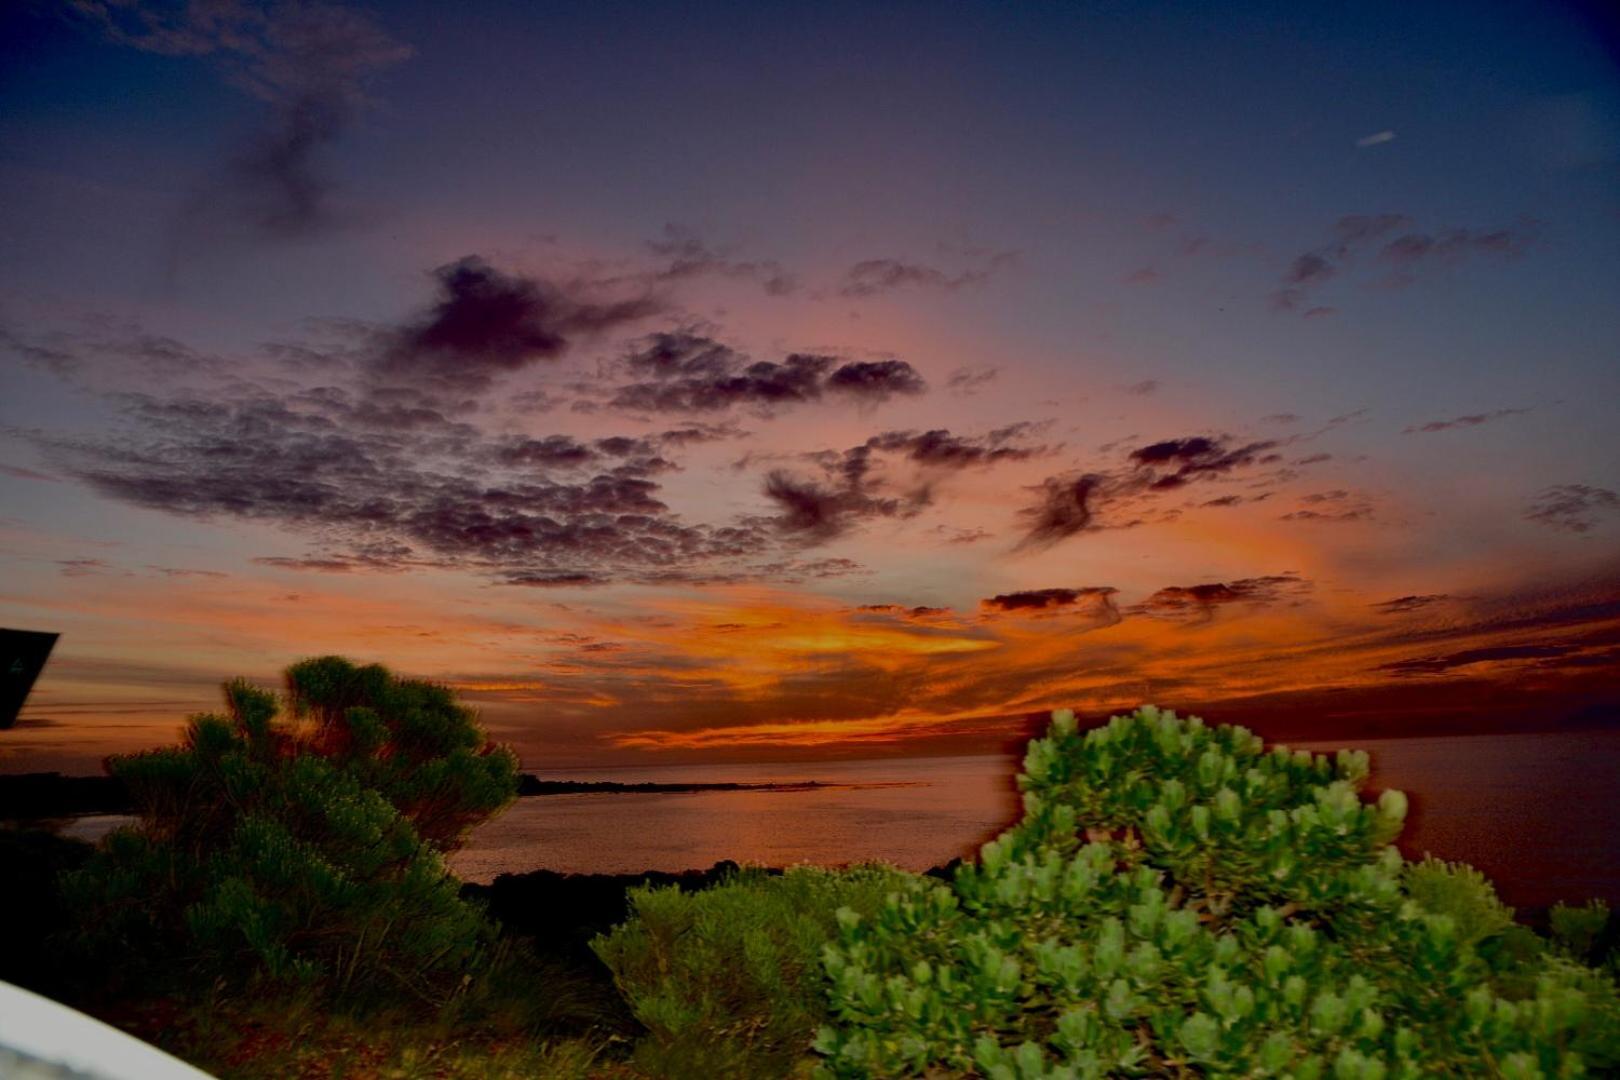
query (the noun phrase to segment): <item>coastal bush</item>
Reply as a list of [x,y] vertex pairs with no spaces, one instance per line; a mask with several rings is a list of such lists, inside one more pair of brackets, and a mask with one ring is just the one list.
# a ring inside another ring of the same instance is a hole
[[870,914],[911,876],[884,866],[863,866],[840,871],[798,866],[778,875],[747,869],[710,888],[690,893],[673,886],[630,890],[631,919],[591,943],[647,1032],[636,1048],[636,1064],[652,1075],[678,1077],[783,1076],[809,1054],[811,1042],[826,1015],[826,980],[820,962],[821,951],[835,935],[837,910]]
[[1514,911],[1502,903],[1490,881],[1476,869],[1466,864],[1446,862],[1427,855],[1422,861],[1406,864],[1403,882],[1407,895],[1426,912],[1452,917],[1459,940],[1472,946],[1515,928]]
[[[1029,745],[1021,777],[1024,816],[945,885],[913,878],[873,914],[839,911],[840,937],[825,950],[833,1019],[816,1038],[825,1072],[838,1076],[974,1075],[1001,1078],[1210,1075],[1379,1080],[1420,1076],[1569,1077],[1614,1064],[1620,1050],[1614,982],[1565,956],[1535,948],[1487,962],[1475,945],[1501,919],[1474,878],[1431,866],[1408,872],[1392,843],[1402,826],[1407,800],[1390,790],[1369,805],[1357,793],[1369,774],[1366,754],[1343,751],[1331,757],[1271,747],[1242,727],[1214,727],[1146,707],[1091,731],[1080,731],[1071,712],[1056,712],[1048,735]],[[1563,916],[1587,926],[1592,916]]]
[[442,857],[460,843],[471,826],[505,806],[514,797],[517,763],[512,752],[489,744],[472,713],[441,686],[396,677],[381,666],[361,667],[327,656],[288,668],[285,710],[274,695],[239,679],[224,685],[225,713],[192,716],[181,745],[108,759],[108,771],[126,785],[137,810],[138,824],[111,834],[93,859],[62,881],[78,930],[76,943],[95,957],[117,961],[116,974],[128,983],[168,973],[197,984],[267,980],[353,992],[399,992],[441,1003],[466,984],[467,973],[486,955],[495,931],[478,907],[461,898]]

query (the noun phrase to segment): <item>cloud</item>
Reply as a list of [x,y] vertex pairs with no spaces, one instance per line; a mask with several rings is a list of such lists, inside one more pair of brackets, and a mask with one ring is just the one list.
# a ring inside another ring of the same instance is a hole
[[909,607],[899,604],[882,603],[857,605],[855,612],[890,616],[911,622],[918,622],[926,624],[949,618],[953,615],[951,608],[919,605]]
[[868,438],[864,449],[898,454],[918,465],[931,468],[958,469],[989,465],[1010,461],[1024,461],[1048,451],[1047,446],[1019,443],[1021,439],[1034,433],[1037,426],[1025,421],[976,437],[956,435],[946,429],[935,429],[923,432],[907,431],[890,431]]
[[61,575],[67,577],[91,576],[103,573],[112,569],[111,565],[101,559],[89,558],[70,558],[55,560]]
[[1620,494],[1608,489],[1582,484],[1567,484],[1548,487],[1532,498],[1524,512],[1524,519],[1560,530],[1580,534],[1588,532],[1597,527],[1601,518],[1606,515],[1620,512]]
[[1405,614],[1425,609],[1452,600],[1449,594],[1430,594],[1418,595],[1414,594],[1400,597],[1370,605],[1373,609],[1385,614]]
[[[1036,502],[1018,511],[1026,530],[1014,550],[1042,549],[1082,533],[1143,524],[1141,510],[1166,494],[1198,482],[1218,481],[1257,466],[1278,464],[1283,458],[1275,449],[1282,444],[1272,440],[1238,442],[1225,435],[1174,438],[1138,446],[1126,452],[1118,468],[1077,470],[1049,477],[1033,488]],[[1280,475],[1261,476],[1259,483],[1276,483]],[[1203,505],[1233,505],[1216,498]],[[1125,440],[1117,440],[1103,449],[1112,450]]]
[[1161,383],[1153,379],[1146,379],[1122,388],[1125,393],[1136,396],[1148,396],[1157,392],[1161,387]]
[[1158,284],[1162,279],[1163,275],[1153,267],[1142,267],[1128,274],[1123,280],[1125,284],[1146,286]]
[[1359,137],[1355,142],[1357,148],[1368,148],[1394,141],[1397,136],[1393,130],[1385,130]]
[[772,545],[762,529],[740,524],[706,526],[682,521],[663,500],[655,476],[675,466],[661,454],[662,436],[607,436],[584,442],[568,436],[489,436],[465,424],[369,425],[353,421],[353,398],[335,393],[272,393],[240,387],[222,398],[113,395],[125,418],[124,430],[87,438],[37,437],[43,453],[65,473],[109,498],[180,516],[264,521],[313,537],[318,548],[303,559],[266,555],[263,566],[332,572],[356,572],[442,565],[521,583],[587,573],[594,580],[641,580],[707,573],[710,563],[723,563],[736,578],[760,571]]
[[775,260],[741,260],[733,258],[729,252],[711,247],[692,229],[672,223],[664,225],[664,237],[647,245],[652,252],[670,259],[668,265],[652,276],[655,281],[669,282],[707,276],[756,281],[769,296],[785,296],[797,291],[798,281]]
[[635,380],[609,389],[606,403],[613,408],[641,413],[718,412],[741,407],[764,413],[784,407],[817,402],[830,393],[864,404],[879,404],[897,396],[911,396],[926,392],[926,382],[910,364],[902,360],[846,361],[831,355],[794,353],[780,362],[755,361],[710,338],[688,332],[652,334],[625,358],[623,367]]
[[998,368],[973,369],[964,367],[953,370],[949,375],[945,385],[950,392],[964,396],[971,396],[997,378],[1000,372]]
[[1523,253],[1533,240],[1534,223],[1527,221],[1515,228],[1490,230],[1447,228],[1432,232],[1417,231],[1414,219],[1405,214],[1383,213],[1370,215],[1348,215],[1335,222],[1329,242],[1294,257],[1285,268],[1278,287],[1269,297],[1274,310],[1316,318],[1336,313],[1337,308],[1312,302],[1316,293],[1328,283],[1347,275],[1355,266],[1358,255],[1381,243],[1376,260],[1398,271],[1375,282],[1390,288],[1411,283],[1422,265],[1458,261],[1470,255],[1515,257]]
[[1494,420],[1517,415],[1524,415],[1534,412],[1533,408],[1523,407],[1519,408],[1502,408],[1487,413],[1463,415],[1443,420],[1435,420],[1404,428],[1402,434],[1438,432],[1455,428],[1477,426]]
[[815,542],[829,540],[845,532],[860,520],[914,513],[922,506],[918,501],[873,497],[857,481],[836,486],[796,477],[783,470],[773,470],[767,476],[762,493],[779,508],[779,515],[772,520],[779,530]]
[[68,14],[93,24],[111,41],[144,51],[166,55],[203,57],[217,64],[229,83],[266,104],[270,121],[194,198],[188,212],[188,226],[217,236],[224,229],[258,239],[299,237],[326,230],[342,219],[333,202],[333,185],[320,171],[320,155],[342,137],[368,102],[366,87],[372,76],[407,59],[413,53],[360,11],[333,4],[232,2],[166,4],[120,0],[72,0]]
[[645,297],[602,303],[589,302],[545,281],[498,270],[474,254],[434,269],[439,295],[435,303],[417,318],[387,333],[385,344],[366,360],[366,370],[374,379],[473,394],[487,389],[498,376],[513,373],[539,360],[560,358],[577,340],[617,329],[658,311],[657,304]]
[[1112,622],[1118,622],[1119,613],[1112,598],[1118,590],[1111,587],[1088,586],[1077,588],[1060,587],[1019,591],[996,595],[980,601],[982,611],[990,614],[1025,613],[1062,613],[1077,611]]
[[1217,609],[1228,606],[1268,607],[1295,600],[1310,589],[1310,583],[1291,573],[1185,586],[1171,586],[1159,589],[1141,603],[1128,610],[1133,614],[1143,614],[1158,618],[1206,622],[1212,619]]
[[839,295],[852,298],[870,298],[903,288],[918,288],[952,291],[985,283],[996,273],[1016,263],[1017,255],[1014,251],[989,254],[982,266],[956,274],[951,274],[930,265],[891,258],[877,258],[860,261],[849,268],[839,289]]
[[1330,491],[1310,493],[1300,497],[1300,508],[1280,516],[1280,521],[1349,522],[1368,520],[1373,516],[1374,510],[1371,500],[1363,494],[1342,489],[1335,489]]
[[1445,655],[1413,658],[1378,665],[1374,670],[1387,671],[1399,676],[1439,674],[1458,668],[1484,663],[1557,658],[1579,650],[1575,645],[1553,644],[1549,645],[1509,645],[1471,649]]
[[814,543],[832,539],[864,520],[914,516],[932,503],[936,487],[954,472],[1025,460],[1048,451],[1046,446],[1025,442],[1038,426],[1021,422],[977,436],[959,436],[946,429],[882,432],[840,453],[825,451],[804,456],[821,471],[821,478],[803,478],[781,468],[769,472],[762,491],[780,512],[768,521],[777,530]]
[[877,362],[861,361],[846,363],[833,372],[826,382],[826,389],[832,392],[845,394],[861,400],[881,401],[897,395],[917,395],[926,391],[926,383],[910,364],[900,360],[891,359]]
[[1196,437],[1167,440],[1144,446],[1130,452],[1130,460],[1139,466],[1164,469],[1148,481],[1148,486],[1155,489],[1169,489],[1182,486],[1196,479],[1225,474],[1258,463],[1270,463],[1281,459],[1272,452],[1279,444],[1272,440],[1257,441],[1233,447],[1224,438]]
[[1409,268],[1418,262],[1437,259],[1458,259],[1471,254],[1483,254],[1512,257],[1522,254],[1531,241],[1530,235],[1521,230],[1500,229],[1487,232],[1467,229],[1453,228],[1434,233],[1409,232],[1390,241],[1379,253],[1380,258]]
[[14,478],[50,482],[57,482],[58,478],[35,470],[24,467],[0,464],[0,473]]
[[1097,521],[1097,503],[1111,491],[1115,484],[1107,477],[1096,472],[1047,477],[1036,489],[1038,498],[1035,504],[1019,511],[1019,516],[1027,522],[1024,535],[1017,549],[1045,548],[1080,533],[1102,527]]

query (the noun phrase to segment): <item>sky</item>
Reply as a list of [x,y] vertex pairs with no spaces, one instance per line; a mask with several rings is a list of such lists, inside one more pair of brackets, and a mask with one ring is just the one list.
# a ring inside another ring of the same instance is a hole
[[16,728],[0,736],[0,771],[94,771],[103,756],[163,743],[238,674],[271,685],[294,660],[333,652],[455,685],[529,768],[985,752],[1014,743],[1058,706],[1097,718],[1147,701],[1292,739],[1558,729],[1620,721],[1620,37],[1597,5],[1543,2],[1298,4],[348,4],[74,0],[0,7],[0,626],[63,635]]

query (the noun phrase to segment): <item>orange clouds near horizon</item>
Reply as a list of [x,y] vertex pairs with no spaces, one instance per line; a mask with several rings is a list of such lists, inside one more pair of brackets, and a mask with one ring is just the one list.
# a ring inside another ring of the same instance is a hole
[[[1081,586],[996,594],[964,609],[880,603],[854,605],[812,594],[753,585],[619,598],[593,607],[553,603],[521,622],[486,597],[464,598],[427,618],[414,601],[372,594],[369,606],[353,607],[338,593],[275,605],[252,585],[199,590],[196,605],[172,601],[157,622],[169,641],[208,641],[243,633],[243,613],[259,606],[268,613],[237,656],[258,652],[264,633],[309,643],[308,653],[336,650],[448,683],[481,711],[495,738],[516,745],[529,769],[641,762],[981,752],[1007,749],[1051,708],[1068,707],[1097,718],[1147,701],[1225,721],[1250,723],[1271,737],[1334,739],[1412,734],[1551,729],[1613,721],[1616,699],[1607,677],[1620,657],[1620,581],[1610,578],[1562,589],[1464,597],[1419,593],[1376,600],[1319,590],[1298,574],[1280,574],[1131,592]],[[48,669],[18,728],[0,746],[0,769],[89,771],[102,754],[170,741],[185,713],[215,707],[218,680],[239,673],[273,683],[274,671],[165,666],[156,650],[114,663],[68,649]],[[144,609],[137,591],[125,602],[131,619]],[[55,614],[69,616],[74,602],[60,600]]]

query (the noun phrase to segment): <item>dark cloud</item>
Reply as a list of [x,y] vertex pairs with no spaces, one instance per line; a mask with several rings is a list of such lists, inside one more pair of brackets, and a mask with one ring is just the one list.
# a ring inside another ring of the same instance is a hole
[[1284,312],[1300,312],[1309,319],[1335,314],[1336,307],[1310,303],[1317,290],[1348,273],[1361,253],[1381,243],[1377,262],[1397,268],[1397,273],[1378,282],[1386,286],[1399,286],[1411,283],[1420,265],[1458,260],[1470,255],[1519,256],[1532,241],[1533,222],[1517,228],[1486,231],[1450,228],[1431,233],[1414,230],[1415,220],[1400,213],[1343,216],[1334,226],[1330,242],[1294,257],[1282,273],[1279,288],[1270,295],[1273,308]]
[[946,382],[946,388],[953,393],[968,396],[973,394],[997,378],[1001,369],[995,368],[974,369],[966,368],[957,368],[950,373]]
[[1527,407],[1497,409],[1487,413],[1463,415],[1443,420],[1435,420],[1403,428],[1403,434],[1438,432],[1455,428],[1476,426],[1506,417],[1530,414],[1534,409]]
[[728,375],[743,364],[743,358],[731,348],[702,335],[685,331],[655,333],[643,340],[625,359],[626,368],[638,376],[665,379],[684,377],[716,377]]
[[1537,494],[1529,503],[1523,515],[1527,520],[1565,531],[1576,533],[1586,533],[1597,527],[1601,518],[1610,514],[1620,513],[1620,494],[1608,489],[1582,484],[1567,484],[1549,487]]
[[856,612],[886,615],[910,621],[929,622],[951,616],[952,612],[950,608],[918,605],[909,607],[897,604],[866,604],[855,607]]
[[1126,284],[1137,285],[1155,285],[1162,279],[1162,274],[1156,269],[1152,267],[1141,267],[1125,276],[1123,280]]
[[54,560],[61,575],[67,577],[89,576],[104,573],[112,569],[111,565],[101,559],[89,558],[70,558]]
[[1530,235],[1522,230],[1499,229],[1487,232],[1465,229],[1449,229],[1434,233],[1408,232],[1390,241],[1380,252],[1380,258],[1406,267],[1421,261],[1439,259],[1455,259],[1474,254],[1513,256],[1521,255],[1531,241]]
[[1030,612],[1045,612],[1078,608],[1096,614],[1108,614],[1117,619],[1118,613],[1112,598],[1117,592],[1115,588],[1090,586],[1078,588],[1050,588],[1020,591],[992,596],[981,601],[980,606],[984,611],[995,613]]
[[303,558],[266,557],[262,564],[289,569],[348,572],[444,566],[482,571],[502,580],[560,582],[577,573],[603,580],[637,580],[706,573],[708,563],[724,562],[735,579],[761,571],[772,544],[761,527],[746,525],[705,526],[682,522],[663,501],[654,476],[675,466],[660,453],[664,436],[604,436],[587,442],[567,436],[486,436],[468,425],[444,420],[394,424],[356,422],[354,397],[323,388],[280,395],[248,389],[221,399],[118,394],[125,430],[89,439],[35,438],[59,470],[113,499],[182,516],[265,521],[314,537],[317,549]]
[[786,296],[798,289],[797,280],[775,260],[742,260],[734,258],[730,252],[710,247],[694,230],[675,224],[665,224],[663,239],[648,243],[650,251],[671,261],[653,276],[655,280],[668,282],[708,276],[755,281],[770,296]]
[[1173,619],[1186,619],[1201,622],[1211,619],[1218,608],[1234,605],[1264,607],[1297,600],[1300,595],[1309,590],[1310,584],[1293,572],[1224,582],[1207,583],[1188,586],[1171,586],[1160,589],[1129,611],[1155,617]]
[[883,497],[871,495],[859,478],[853,478],[840,485],[827,484],[794,476],[783,470],[774,470],[766,476],[764,495],[779,507],[779,514],[771,520],[779,530],[811,542],[821,542],[843,534],[859,521],[882,517],[909,516],[919,511],[926,502],[915,498]]
[[718,412],[740,407],[766,413],[783,407],[815,402],[831,392],[864,403],[878,404],[895,396],[921,394],[927,384],[909,363],[896,359],[877,361],[844,361],[835,356],[819,354],[790,354],[781,362],[750,360],[731,348],[702,335],[684,331],[651,335],[624,359],[624,369],[636,380],[611,389],[606,403],[612,407],[641,413]]
[[1097,521],[1097,504],[1109,494],[1115,486],[1109,477],[1095,473],[1048,477],[1036,489],[1039,498],[1034,505],[1018,512],[1027,523],[1024,536],[1018,545],[1019,549],[1048,547],[1072,536],[1101,527]]
[[1425,609],[1452,599],[1448,594],[1426,594],[1422,595],[1412,594],[1377,603],[1370,605],[1373,609],[1385,614],[1405,614]]
[[1270,414],[1261,418],[1261,421],[1267,423],[1288,424],[1297,423],[1301,418],[1296,414],[1284,412],[1280,413]]
[[874,362],[860,361],[843,364],[826,381],[826,390],[843,393],[861,400],[882,401],[894,396],[922,394],[926,389],[926,383],[910,364],[895,359]]
[[266,104],[270,122],[191,201],[187,226],[217,239],[224,230],[257,238],[297,237],[325,230],[343,219],[333,204],[334,185],[321,173],[321,154],[341,138],[367,103],[366,86],[374,75],[408,58],[412,52],[360,11],[333,4],[279,3],[131,3],[120,0],[74,0],[65,10],[73,17],[92,23],[114,42],[152,53],[206,58],[218,65],[228,82]]
[[1300,497],[1300,508],[1278,517],[1285,521],[1348,522],[1367,520],[1373,516],[1373,506],[1371,500],[1363,494],[1342,489],[1335,489],[1330,491],[1310,493]]
[[1297,257],[1283,277],[1284,286],[1310,287],[1324,282],[1337,274],[1337,268],[1329,259],[1319,253],[1307,253]]
[[1269,440],[1231,446],[1226,439],[1199,437],[1167,440],[1141,447],[1129,453],[1130,460],[1138,466],[1159,470],[1147,484],[1153,489],[1169,489],[1182,486],[1196,479],[1225,474],[1258,463],[1269,463],[1279,459],[1277,455],[1267,453],[1279,446],[1277,442]]
[[1390,672],[1398,676],[1438,674],[1457,668],[1481,663],[1558,658],[1579,650],[1578,646],[1561,644],[1545,645],[1514,645],[1477,648],[1444,655],[1409,659],[1379,665],[1373,670]]
[[919,433],[911,431],[890,431],[872,437],[864,444],[867,449],[898,454],[919,465],[932,468],[957,469],[988,465],[1009,461],[1022,461],[1046,452],[1048,447],[1024,444],[1017,441],[1034,432],[1034,425],[1026,422],[995,430],[982,437],[958,436],[945,429],[935,429]]
[[678,447],[747,437],[750,433],[728,423],[715,425],[692,422],[676,428],[666,430],[657,437],[661,444]]
[[808,479],[779,468],[769,472],[763,490],[780,512],[768,521],[778,530],[816,543],[840,535],[862,520],[913,516],[932,503],[935,487],[951,472],[1023,460],[1047,451],[1046,447],[1023,442],[1037,426],[1022,422],[978,436],[958,436],[945,429],[883,432],[843,452],[824,451],[804,456],[821,471],[822,478]]
[[542,280],[499,271],[474,254],[433,270],[439,292],[438,300],[420,317],[387,334],[385,343],[365,364],[372,378],[447,391],[476,393],[487,389],[498,376],[512,373],[535,362],[560,358],[576,340],[616,329],[656,312],[657,304],[645,297],[601,303],[587,301]]
[[51,482],[56,482],[58,478],[29,468],[0,464],[0,473],[15,478]]
[[1125,393],[1137,396],[1146,396],[1156,393],[1161,387],[1160,381],[1152,379],[1146,379],[1122,388]]
[[868,298],[902,288],[923,288],[950,291],[982,284],[999,271],[1017,262],[1016,252],[1002,252],[989,255],[981,266],[954,275],[929,265],[890,258],[877,258],[860,261],[849,268],[839,289],[840,295],[853,298]]

